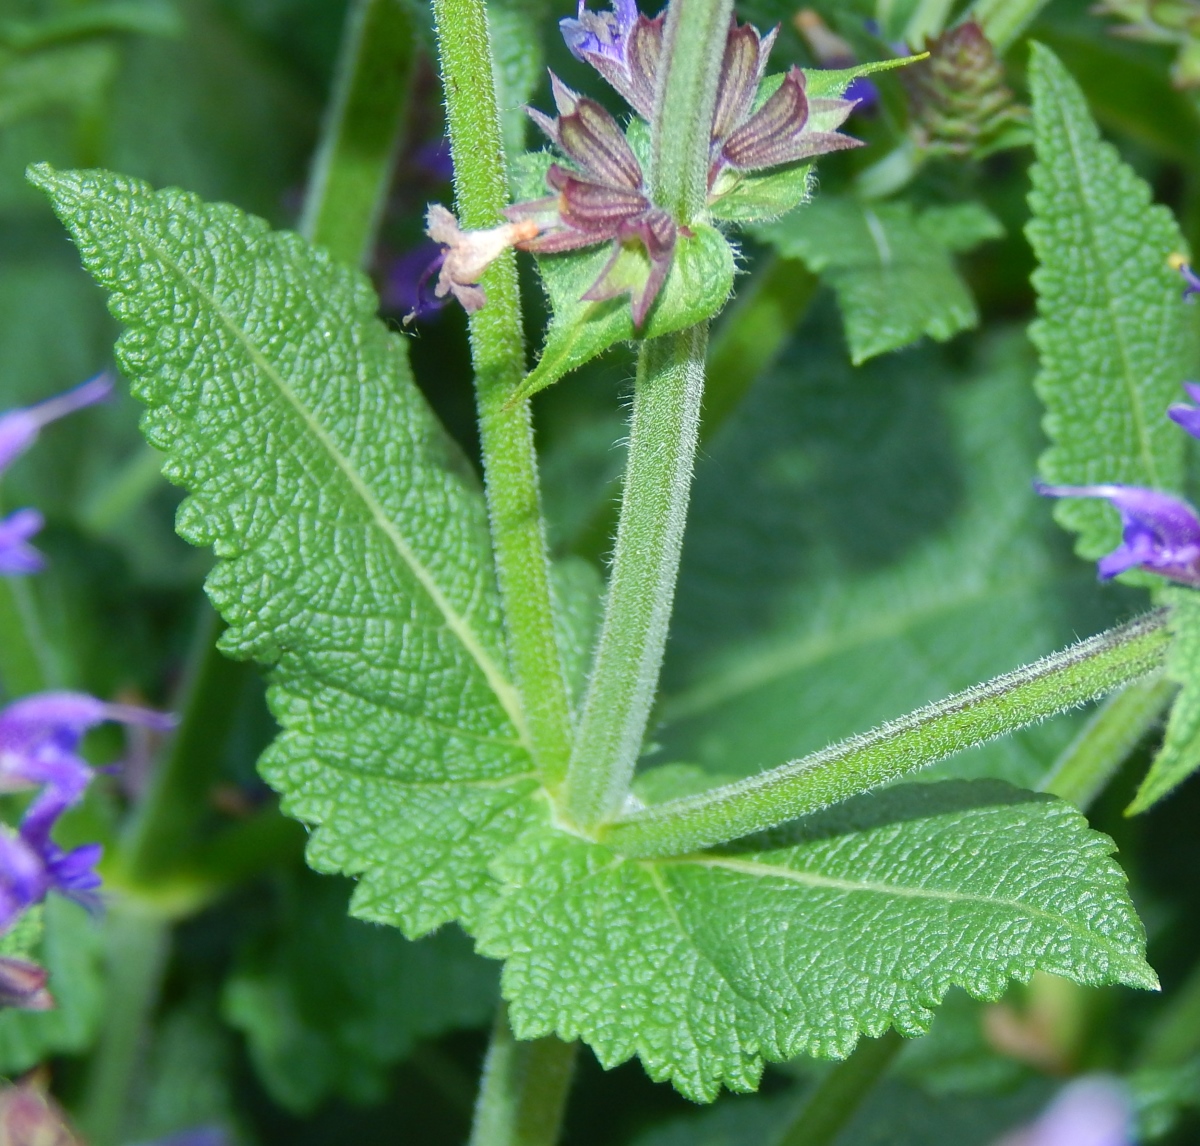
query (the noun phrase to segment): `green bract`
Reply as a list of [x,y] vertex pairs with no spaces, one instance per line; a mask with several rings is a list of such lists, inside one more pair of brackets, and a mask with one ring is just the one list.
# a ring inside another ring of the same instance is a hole
[[[1078,85],[1048,49],[1034,44],[1030,76],[1037,161],[1032,171],[1031,220],[1026,232],[1040,264],[1033,277],[1040,316],[1030,333],[1042,357],[1036,388],[1048,410],[1043,424],[1054,445],[1041,458],[1040,473],[1047,482],[1063,484],[1119,483],[1173,491],[1181,488],[1184,436],[1164,415],[1187,372],[1191,339],[1177,275],[1168,268],[1168,257],[1185,249],[1180,230],[1166,207],[1152,205],[1150,189],[1101,138]],[[1078,552],[1094,559],[1116,546],[1120,533],[1115,512],[1099,502],[1071,498],[1054,506],[1055,518],[1078,535]]]
[[[613,253],[612,243],[605,242],[582,251],[537,257],[540,279],[547,294],[552,316],[538,363],[527,376],[516,398],[526,399],[620,342],[657,336],[684,329],[714,315],[728,299],[734,284],[734,252],[720,232],[709,226],[698,224],[677,240],[671,269],[641,331],[634,328],[627,295],[600,302],[585,301],[581,298],[597,280]],[[555,159],[549,152],[527,153],[512,176],[520,198],[536,199],[546,194],[545,174]],[[632,281],[643,281],[649,272],[649,261],[641,245],[626,245],[620,255]],[[632,133],[635,150],[639,150],[638,133]]]

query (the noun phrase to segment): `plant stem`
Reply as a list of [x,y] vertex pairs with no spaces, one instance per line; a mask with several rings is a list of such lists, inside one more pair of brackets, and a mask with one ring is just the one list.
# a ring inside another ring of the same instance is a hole
[[573,1072],[577,1044],[567,1044],[552,1036],[525,1042],[515,1040],[508,1022],[506,1005],[502,1002],[498,1009],[484,1067],[469,1146],[553,1146],[558,1140]]
[[651,198],[659,206],[671,212],[679,223],[688,223],[703,211],[707,200],[709,157],[712,121],[728,30],[733,11],[733,0],[672,0],[667,12],[651,130],[651,160],[649,176]]
[[1106,786],[1133,750],[1159,718],[1176,691],[1176,685],[1163,677],[1155,676],[1131,684],[1106,700],[1057,760],[1041,784],[1040,789],[1070,802],[1085,811]]
[[1168,648],[1167,611],[1161,609],[1022,668],[771,771],[691,797],[671,801],[630,814],[600,833],[605,843],[630,857],[678,855],[745,836],[814,812],[964,750],[1086,702],[1161,669]]
[[986,36],[992,43],[998,54],[1003,54],[1014,45],[1019,37],[1047,4],[1049,0],[975,0],[969,15],[981,25]]
[[216,642],[225,625],[206,605],[189,660],[189,676],[183,688],[182,719],[165,756],[157,763],[148,788],[126,829],[121,852],[122,875],[129,881],[130,889],[168,880],[173,870],[188,860],[198,822],[207,807],[206,794],[219,767],[236,712],[235,699],[247,677],[254,671],[249,663],[230,660],[218,651]]
[[119,899],[110,906],[106,920],[107,952],[107,993],[104,1022],[81,1106],[80,1122],[91,1146],[118,1146],[124,1139],[149,1018],[158,996],[169,946],[170,930],[167,921],[156,915],[144,912],[127,900]]
[[370,257],[402,135],[403,114],[409,92],[414,52],[414,30],[412,16],[402,0],[354,0],[349,10],[335,75],[334,89],[310,175],[300,229],[307,238],[326,247],[336,259],[354,266],[364,266]]
[[588,830],[616,815],[624,802],[641,746],[661,667],[681,552],[699,424],[707,327],[703,325],[643,343],[639,357],[624,492],[603,622],[579,726],[566,789],[566,813],[578,827]]
[[853,1116],[862,1101],[882,1076],[904,1044],[904,1038],[892,1029],[879,1038],[862,1040],[847,1059],[837,1064],[817,1085],[815,1089],[803,1102],[795,1117],[776,1140],[773,1146],[829,1146]]
[[[524,377],[525,356],[515,258],[509,250],[482,277],[488,303],[470,319],[471,346],[490,525],[513,670],[528,726],[532,750],[548,788],[555,790],[564,778],[570,753],[571,719],[562,661],[554,633],[547,550],[541,508],[531,415],[528,403],[506,405]],[[434,9],[455,175],[455,189],[460,221],[464,228],[488,227],[500,223],[508,194],[486,10],[482,0],[435,0]]]
[[[626,797],[657,685],[675,590],[697,440],[703,387],[707,324],[643,343],[639,356],[626,476],[603,623],[568,773],[563,806],[568,819],[587,832],[618,813]],[[712,119],[732,10],[732,0],[673,0],[667,11],[651,128],[650,192],[655,202],[685,224],[703,211],[706,202]]]

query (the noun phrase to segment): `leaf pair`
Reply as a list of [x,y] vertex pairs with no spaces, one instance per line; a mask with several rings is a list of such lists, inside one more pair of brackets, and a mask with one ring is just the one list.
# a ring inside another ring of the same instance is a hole
[[317,827],[308,852],[313,867],[359,876],[351,911],[417,935],[459,919],[487,953],[507,959],[503,987],[518,1033],[585,1037],[607,1065],[639,1053],[650,1071],[697,1099],[713,1098],[720,1085],[753,1088],[766,1058],[847,1053],[861,1033],[925,1030],[931,1010],[954,983],[989,998],[1040,967],[1081,979],[1152,985],[1141,932],[1107,842],[1065,804],[994,786],[927,786],[864,798],[776,837],[669,860],[635,861],[554,828],[525,743],[521,708],[510,680],[481,496],[472,475],[413,385],[402,340],[379,324],[366,280],[294,237],[230,208],[103,173],[56,173],[42,166],[31,175],[50,195],[126,329],[117,348],[121,366],[148,409],[143,430],[167,455],[166,474],[190,490],[178,517],[181,534],[219,555],[207,589],[228,624],[225,651],[272,665],[270,703],[282,730],[260,765],[291,814]]

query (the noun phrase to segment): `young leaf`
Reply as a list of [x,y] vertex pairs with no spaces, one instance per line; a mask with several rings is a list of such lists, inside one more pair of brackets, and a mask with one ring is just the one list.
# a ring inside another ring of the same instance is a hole
[[1168,656],[1166,672],[1169,678],[1180,684],[1181,689],[1172,706],[1163,743],[1128,810],[1130,815],[1146,811],[1200,768],[1200,592],[1182,587],[1171,587],[1160,591],[1162,602],[1171,606],[1171,625],[1173,639]]
[[522,717],[507,671],[482,498],[460,455],[442,432],[411,380],[404,343],[374,318],[375,298],[364,277],[334,264],[323,252],[234,209],[102,172],[58,173],[42,165],[31,172],[75,237],[86,266],[109,293],[112,312],[128,327],[118,345],[118,361],[148,410],[142,426],[150,442],[167,453],[166,476],[192,493],[178,512],[178,531],[193,544],[214,546],[220,561],[207,580],[208,594],[229,625],[222,644],[229,654],[274,665],[270,702],[283,731],[259,764],[290,814],[320,827],[308,846],[313,867],[362,876],[354,897],[355,913],[420,934],[453,919],[473,920],[493,887],[486,865],[536,814],[527,796],[536,786],[522,731]]
[[852,360],[856,366],[877,355],[906,346],[925,335],[942,342],[978,324],[978,313],[966,284],[956,270],[952,255],[1004,234],[999,222],[979,204],[967,203],[951,208],[931,208],[918,215],[907,202],[868,204],[851,198],[823,197],[777,223],[754,228],[752,232],[787,256],[801,258],[810,269],[826,278],[837,292]]
[[466,937],[456,929],[445,929],[414,944],[390,928],[373,927],[346,915],[349,890],[340,880],[303,875],[286,889],[286,899],[273,933],[261,936],[245,952],[224,990],[223,1011],[227,1021],[246,1034],[251,1058],[266,1088],[277,1102],[296,1113],[310,1112],[335,1092],[359,1102],[379,1102],[386,1096],[392,1066],[406,1058],[417,1042],[458,1028],[486,1026],[496,1005],[497,967],[474,954]]
[[892,1026],[910,1036],[927,1030],[936,1004],[954,984],[981,998],[997,999],[1011,979],[1027,980],[1038,968],[1088,984],[1115,982],[1152,989],[1158,981],[1144,960],[1144,933],[1130,902],[1110,839],[1091,831],[1078,811],[1060,801],[989,782],[901,786],[859,798],[754,841],[670,860],[634,861],[551,828],[534,829],[496,864],[506,886],[480,935],[483,953],[507,959],[501,983],[514,1031],[524,1039],[549,1034],[587,1041],[607,1068],[638,1054],[651,1078],[670,1081],[692,1100],[711,1101],[720,1089],[753,1090],[766,1060],[783,1061],[801,1054],[843,1058],[863,1034],[876,1037]]
[[[1037,162],[1032,169],[1031,219],[1026,232],[1040,265],[1034,276],[1040,316],[1030,334],[1042,357],[1036,388],[1048,411],[1043,424],[1054,445],[1041,456],[1040,471],[1047,482],[1063,484],[1122,483],[1178,491],[1182,479],[1183,435],[1164,416],[1185,375],[1189,338],[1178,276],[1167,267],[1168,256],[1185,248],[1179,229],[1166,207],[1152,205],[1150,188],[1102,141],[1079,86],[1049,49],[1033,44],[1030,74]],[[1068,498],[1055,504],[1054,515],[1062,526],[1078,533],[1077,552],[1092,560],[1114,548],[1121,534],[1116,514],[1103,502]]]

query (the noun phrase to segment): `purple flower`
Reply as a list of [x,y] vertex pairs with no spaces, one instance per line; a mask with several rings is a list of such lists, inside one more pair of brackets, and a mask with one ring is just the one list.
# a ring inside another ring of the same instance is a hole
[[22,575],[41,571],[45,566],[45,560],[42,554],[28,541],[44,527],[44,519],[41,513],[31,508],[16,511],[0,521],[0,575]]
[[0,1008],[13,1008],[40,1011],[53,1009],[56,1003],[47,988],[48,974],[45,968],[26,960],[9,957],[0,957]]
[[1029,1126],[1002,1139],[996,1146],[1134,1146],[1132,1106],[1127,1089],[1118,1080],[1099,1076],[1080,1078],[1064,1087],[1040,1117]]
[[1120,513],[1123,529],[1123,544],[1098,562],[1098,572],[1101,580],[1108,580],[1132,568],[1139,567],[1191,586],[1200,587],[1200,521],[1195,510],[1185,502],[1168,494],[1139,487],[1114,484],[1083,486],[1051,486],[1036,481],[1035,489],[1044,496],[1063,497],[1104,498]]
[[143,1145],[146,1146],[231,1146],[232,1140],[227,1131],[218,1126],[202,1126],[173,1133]]
[[397,256],[388,259],[384,267],[381,300],[384,307],[403,315],[405,324],[437,313],[444,307],[445,300],[436,296],[431,285],[435,276],[439,274],[445,258],[444,250],[438,243],[428,240]]
[[103,373],[73,388],[34,406],[12,410],[0,417],[0,473],[4,470],[19,456],[32,446],[44,426],[77,410],[101,401],[111,393],[113,383],[110,375]]
[[[533,220],[538,222],[538,235],[517,245],[521,249],[541,253],[560,253],[612,241],[612,255],[596,280],[581,298],[597,302],[630,293],[634,325],[641,327],[670,269],[679,228],[669,214],[649,201],[642,169],[617,122],[600,104],[578,95],[552,75],[552,88],[559,114],[554,120],[531,108],[528,114],[575,165],[573,170],[556,163],[548,169],[547,185],[558,194],[545,199],[513,206],[505,212],[511,220]],[[649,272],[643,276],[619,274],[617,269],[627,243],[640,243],[649,258]]]
[[1179,272],[1185,283],[1183,297],[1186,301],[1193,296],[1200,293],[1200,278],[1192,268],[1184,256],[1177,254],[1173,254],[1168,259],[1168,263],[1171,267]]
[[[1170,406],[1167,415],[1193,437],[1200,438],[1200,405],[1193,406],[1186,403],[1177,403]],[[1200,403],[1200,384],[1185,382],[1183,387],[1193,402]]]
[[731,24],[723,62],[711,135],[709,185],[711,189],[725,168],[752,171],[813,159],[822,154],[862,146],[861,142],[836,131],[854,109],[854,102],[846,99],[809,99],[806,92],[806,79],[802,69],[792,66],[774,93],[755,111],[751,110],[778,29],[763,37],[752,26]]
[[17,1085],[8,1085],[0,1088],[0,1142],[14,1146],[83,1146],[82,1140],[73,1131],[65,1115],[55,1102],[34,1083],[23,1082]]
[[176,724],[172,716],[133,706],[106,703],[83,693],[47,692],[20,699],[0,712],[0,793],[41,786],[41,790],[29,806],[18,831],[0,830],[0,935],[9,929],[26,908],[42,901],[51,889],[91,907],[98,902],[94,893],[101,881],[94,869],[101,855],[101,846],[92,843],[65,853],[50,837],[61,814],[82,799],[94,772],[78,753],[85,732],[108,720],[166,731]]
[[[43,426],[70,413],[104,399],[112,391],[112,378],[105,372],[66,392],[31,407],[15,409],[0,417],[0,473],[34,444]],[[30,544],[30,539],[40,531],[44,524],[41,514],[31,509],[21,509],[0,521],[0,575],[19,575],[37,572],[44,568],[45,562],[40,552]]]
[[665,12],[652,19],[640,14],[633,0],[614,0],[614,9],[609,12],[594,13],[587,10],[584,0],[579,0],[577,18],[559,21],[565,42],[573,55],[595,68],[638,114],[647,119],[652,116],[656,74],[662,51],[662,37]]

